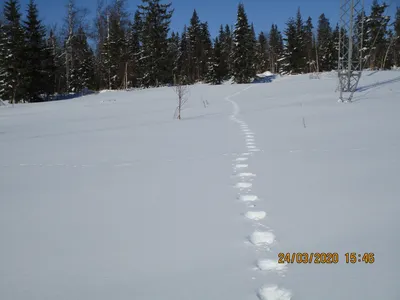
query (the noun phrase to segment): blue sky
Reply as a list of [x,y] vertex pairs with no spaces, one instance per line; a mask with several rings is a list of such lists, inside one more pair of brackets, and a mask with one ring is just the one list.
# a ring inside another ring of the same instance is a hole
[[[313,19],[314,26],[316,26],[319,15],[323,12],[330,19],[333,27],[338,20],[340,0],[242,0],[245,6],[246,11],[250,21],[254,23],[255,28],[257,32],[269,30],[272,23],[276,23],[281,31],[283,31],[285,23],[290,16],[295,16],[298,7],[300,7],[304,20],[310,15]],[[236,16],[238,0],[201,0],[197,1],[189,0],[172,0],[172,4],[175,11],[171,25],[172,30],[181,32],[184,25],[189,23],[190,18],[194,9],[196,9],[202,21],[208,21],[210,28],[211,35],[216,36],[220,24],[234,24],[236,20]],[[56,23],[61,24],[65,14],[65,5],[68,0],[36,0],[42,18],[47,25]],[[79,5],[88,8],[91,13],[90,18],[93,18],[93,13],[95,13],[97,0],[75,0]],[[141,0],[127,0],[127,7],[132,14]],[[400,0],[387,0],[388,3],[392,2],[389,12],[394,15],[396,5],[400,7]],[[368,12],[373,0],[365,0],[365,6]],[[28,0],[20,0],[24,11]]]

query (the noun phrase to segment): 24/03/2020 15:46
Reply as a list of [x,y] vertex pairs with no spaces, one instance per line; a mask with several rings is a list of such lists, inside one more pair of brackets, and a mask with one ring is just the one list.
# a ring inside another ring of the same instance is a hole
[[[295,263],[306,264],[335,264],[339,263],[339,254],[336,252],[329,253],[331,252],[295,252],[291,253],[290,252],[286,253],[278,253],[278,263],[283,264],[291,264]],[[345,263],[349,264],[354,264],[358,263],[363,262],[367,264],[371,264],[375,262],[374,253],[365,253],[361,254],[355,252],[349,253],[345,253]]]

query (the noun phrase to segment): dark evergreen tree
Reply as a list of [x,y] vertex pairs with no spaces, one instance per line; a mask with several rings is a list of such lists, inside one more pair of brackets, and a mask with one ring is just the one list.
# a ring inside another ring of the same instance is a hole
[[143,4],[138,7],[141,15],[143,24],[142,37],[142,53],[141,58],[145,72],[143,76],[142,83],[145,87],[156,86],[167,84],[170,76],[170,72],[167,68],[168,64],[168,34],[173,11],[174,10],[170,10],[171,4],[160,4],[160,0],[142,0]]
[[20,6],[18,0],[7,0],[4,5],[4,22],[2,27],[3,29],[3,44],[2,55],[3,59],[2,68],[2,72],[0,75],[0,97],[4,99],[9,99],[13,103],[19,102],[22,98],[24,94],[24,77],[23,79],[25,64],[25,49],[24,32],[21,23],[21,19]]
[[170,38],[169,37],[168,48],[169,57],[168,62],[169,64],[167,68],[171,72],[170,74],[171,78],[167,80],[170,82],[175,83],[177,78],[179,77],[179,65],[180,43],[180,39],[178,31],[177,33],[173,32]]
[[178,64],[177,62],[178,68],[178,73],[179,75],[177,79],[176,77],[175,83],[183,83],[187,84],[191,82],[189,78],[191,69],[190,68],[190,41],[188,33],[187,28],[185,25],[184,28],[183,32],[181,36],[179,49]]
[[317,33],[317,39],[318,55],[319,67],[321,71],[331,71],[332,69],[336,69],[337,66],[334,65],[334,45],[332,31],[329,20],[328,20],[323,13],[319,18]]
[[95,85],[94,80],[94,56],[93,52],[88,43],[86,34],[83,28],[80,27],[73,41],[74,55],[72,65],[73,63],[74,67],[71,72],[71,81],[70,83],[72,92],[79,93],[86,89],[93,89]]
[[220,70],[224,80],[228,79],[229,78],[230,70],[229,65],[230,67],[230,58],[232,46],[232,36],[230,31],[229,26],[225,26],[225,28],[221,25],[219,30],[218,41],[220,43],[221,51],[221,63]]
[[313,72],[313,67],[311,67],[315,64],[316,60],[315,54],[315,50],[313,46],[313,26],[312,19],[313,18],[309,17],[306,22],[305,26],[304,27],[304,36],[305,52],[307,56],[306,63],[308,72]]
[[250,28],[243,4],[241,3],[238,7],[237,21],[235,25],[234,36],[234,44],[232,54],[232,75],[236,83],[249,83],[253,77],[254,78],[256,74],[254,66],[255,57],[254,54],[254,42],[251,28]]
[[269,35],[269,57],[270,65],[271,65],[270,69],[272,73],[277,73],[280,69],[281,71],[281,64],[284,58],[282,57],[283,55],[283,39],[281,34],[276,24],[272,24],[270,32]]
[[6,70],[7,64],[6,66],[7,44],[7,39],[6,32],[5,30],[3,21],[1,17],[0,18],[0,100],[3,95],[4,98],[6,75]]
[[190,53],[189,57],[190,61],[189,60],[190,67],[189,65],[190,70],[189,77],[190,82],[195,82],[200,79],[201,59],[202,52],[201,29],[201,22],[195,9],[192,16],[190,21],[190,25],[188,28],[188,35],[190,42]]
[[284,41],[284,49],[282,57],[282,64],[280,69],[280,73],[285,74],[292,74],[297,72],[297,66],[298,66],[296,58],[297,58],[296,54],[297,42],[297,30],[296,21],[292,18],[290,18],[286,25],[287,26],[284,32],[285,36]]
[[46,82],[49,80],[48,76],[48,72],[46,64],[48,61],[50,53],[48,51],[45,38],[47,32],[38,17],[38,12],[37,7],[33,0],[29,1],[27,13],[27,20],[23,22],[24,26],[23,26],[25,33],[25,42],[24,57],[25,61],[24,74],[24,79],[25,93],[24,98],[29,101],[38,101],[42,100],[43,95],[48,93]]
[[394,51],[393,56],[394,64],[396,67],[400,67],[400,7],[397,7],[395,19],[394,28],[394,45],[393,47]]
[[296,37],[295,44],[296,44],[295,48],[293,52],[294,57],[293,59],[295,63],[295,70],[293,70],[297,73],[300,73],[307,72],[307,49],[306,38],[305,27],[301,14],[300,7],[297,12],[296,19]]
[[136,11],[134,17],[132,24],[130,24],[130,29],[127,35],[127,39],[128,63],[128,81],[130,82],[130,86],[135,87],[139,87],[141,84],[141,79],[143,75],[143,69],[140,58],[141,56],[141,44],[142,20],[139,11]]
[[46,84],[46,91],[48,92],[48,96],[53,95],[60,92],[60,88],[62,79],[65,73],[65,72],[62,68],[62,64],[60,60],[61,50],[59,45],[55,34],[52,28],[49,33],[49,36],[46,41],[46,45],[47,57],[45,61],[46,79],[45,86]]
[[226,62],[223,57],[222,44],[218,37],[217,37],[214,42],[214,47],[212,53],[211,60],[210,58],[209,68],[206,80],[208,83],[215,84],[221,84],[224,79],[225,74],[226,70]]
[[377,0],[374,0],[371,9],[371,13],[368,19],[367,24],[367,39],[369,48],[368,50],[370,54],[369,61],[369,67],[372,69],[380,68],[382,62],[384,58],[386,52],[386,48],[388,44],[387,37],[387,27],[390,20],[390,16],[385,16],[385,12],[388,5],[385,3],[379,4]]
[[201,23],[200,39],[201,43],[200,65],[200,79],[202,80],[204,79],[208,72],[208,68],[209,64],[212,54],[212,44],[207,21],[203,23]]
[[268,39],[264,32],[260,32],[257,43],[257,71],[258,73],[262,73],[268,70],[270,66],[268,52],[269,52],[268,45]]
[[222,44],[222,50],[224,54],[224,56],[227,55],[227,59],[228,73],[226,77],[227,78],[229,77],[233,68],[232,54],[233,48],[233,31],[230,27],[230,26],[226,24],[225,27],[224,41],[221,40]]
[[[337,69],[338,65],[339,45],[339,41],[340,35],[339,36],[340,30],[339,25],[337,24],[334,31],[333,30],[332,37],[333,45],[332,52],[333,50],[332,59],[332,67],[333,69]],[[361,49],[357,49],[357,51],[361,51]],[[361,53],[359,52],[358,52],[359,54]]]
[[255,24],[251,23],[250,30],[250,37],[252,45],[251,50],[250,57],[254,58],[253,59],[252,64],[252,71],[255,75],[259,66],[258,67],[257,54],[257,37],[255,32],[254,25]]

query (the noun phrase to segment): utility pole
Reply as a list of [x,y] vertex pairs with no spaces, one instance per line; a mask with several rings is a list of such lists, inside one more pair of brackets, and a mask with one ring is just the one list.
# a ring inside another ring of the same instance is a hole
[[[340,0],[340,20],[339,39],[338,72],[340,97],[339,102],[351,102],[353,95],[357,88],[362,73],[363,63],[363,58],[362,54],[363,50],[364,12],[364,0]],[[362,27],[355,30],[355,26],[359,25],[356,21],[358,15],[362,15],[361,26]]]

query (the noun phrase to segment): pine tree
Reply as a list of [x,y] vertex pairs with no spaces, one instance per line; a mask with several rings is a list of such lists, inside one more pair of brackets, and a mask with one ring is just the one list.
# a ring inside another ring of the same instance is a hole
[[6,61],[6,55],[7,51],[6,44],[7,39],[5,30],[2,18],[0,16],[0,100],[3,95],[4,91],[6,75],[6,66],[7,68]]
[[143,76],[142,82],[145,87],[156,86],[167,84],[170,72],[167,68],[168,64],[168,34],[173,11],[174,10],[170,10],[171,4],[160,4],[160,0],[142,0],[143,4],[138,7],[143,21],[142,40],[142,53],[141,58],[145,72]]
[[307,72],[307,49],[306,40],[305,27],[301,14],[300,9],[299,7],[297,12],[296,19],[296,38],[295,43],[296,45],[293,53],[294,57],[295,67],[295,71],[296,73],[300,73]]
[[260,32],[257,43],[257,71],[258,73],[262,73],[269,69],[270,66],[268,54],[269,49],[268,43],[268,39],[264,32]]
[[71,76],[71,81],[70,83],[72,92],[78,93],[82,92],[85,88],[92,89],[94,88],[94,56],[93,52],[88,43],[86,34],[83,28],[80,26],[73,41],[74,54],[73,61],[74,68],[72,69]]
[[228,72],[226,77],[228,80],[228,78],[232,72],[233,67],[232,54],[231,56],[233,49],[233,33],[229,25],[226,24],[225,27],[225,35],[224,33],[225,38],[222,46],[224,55],[227,55],[227,60]]
[[4,42],[4,47],[2,51],[3,61],[2,73],[0,75],[0,97],[4,99],[11,99],[11,103],[16,103],[22,99],[24,92],[24,84],[23,79],[25,63],[24,62],[24,52],[25,48],[24,37],[24,32],[21,23],[21,19],[20,6],[18,0],[7,0],[4,5],[3,44]]
[[180,39],[178,31],[177,33],[173,32],[168,42],[168,56],[169,54],[168,62],[169,64],[167,69],[171,71],[171,77],[168,81],[175,83],[177,78],[179,77],[179,63],[178,63],[180,51]]
[[224,79],[225,74],[226,70],[226,61],[223,60],[222,44],[218,37],[217,37],[214,42],[214,46],[210,60],[208,73],[206,79],[207,83],[216,84],[221,84]]
[[328,20],[323,13],[319,18],[317,33],[317,40],[318,54],[319,66],[321,71],[331,71],[332,69],[336,69],[337,66],[334,65],[334,45],[332,31],[329,20]]
[[45,63],[48,58],[49,54],[47,51],[46,43],[45,39],[46,31],[40,20],[38,18],[38,12],[37,7],[33,0],[28,3],[27,19],[24,23],[25,39],[25,69],[24,75],[25,95],[25,99],[29,101],[35,101],[42,100],[41,95],[45,93],[47,88],[46,83],[48,79],[48,75],[45,69]]
[[374,0],[371,9],[371,13],[367,21],[368,35],[367,39],[369,43],[370,48],[368,49],[370,53],[369,62],[369,66],[372,70],[380,67],[385,55],[387,44],[388,46],[387,35],[387,26],[390,20],[390,16],[385,16],[384,14],[388,5],[385,3],[379,4],[377,0]]
[[241,3],[238,7],[237,21],[235,25],[234,36],[234,44],[232,54],[232,75],[236,83],[249,83],[251,79],[255,77],[254,60],[255,60],[254,53],[254,41],[251,28],[250,28],[243,4]]
[[190,25],[188,28],[188,35],[190,42],[190,67],[189,80],[192,82],[196,82],[200,77],[200,71],[201,65],[200,67],[202,45],[201,36],[201,23],[196,10],[194,10],[193,14],[190,21]]
[[60,92],[59,89],[61,79],[64,73],[61,67],[60,57],[61,51],[59,46],[53,29],[51,29],[49,33],[49,37],[46,41],[46,59],[44,64],[44,68],[46,72],[45,81],[46,90],[48,95],[53,95]]
[[277,73],[281,68],[282,59],[283,53],[283,39],[281,34],[276,24],[272,24],[269,36],[269,53],[270,69],[272,73]]
[[254,25],[255,24],[251,23],[250,30],[250,38],[252,45],[252,46],[250,49],[250,57],[252,57],[251,73],[252,72],[255,76],[257,73],[258,66],[257,55],[257,37],[255,31]]
[[394,51],[393,56],[394,64],[396,67],[400,67],[400,7],[397,7],[395,19],[394,28],[394,48],[393,46]]
[[132,24],[130,24],[130,29],[127,35],[128,59],[128,79],[131,86],[136,87],[140,86],[141,79],[143,75],[143,69],[141,64],[140,55],[141,47],[140,40],[141,42],[142,22],[141,17],[139,11],[136,11],[134,17]]
[[180,42],[178,60],[177,64],[178,68],[178,74],[179,74],[174,83],[179,82],[183,84],[187,84],[191,82],[189,78],[191,69],[190,68],[190,41],[188,33],[187,28],[185,25],[180,40]]
[[313,72],[312,65],[315,64],[315,52],[313,48],[313,26],[312,19],[313,18],[309,17],[306,22],[304,29],[305,49],[306,54],[307,56],[306,63],[308,68],[307,71],[309,72]]
[[[340,42],[339,44],[340,34],[339,36],[340,30],[339,25],[337,24],[334,31],[333,30],[332,37],[333,45],[332,52],[333,50],[332,67],[333,69],[337,69],[338,65],[339,46]],[[361,51],[361,49],[358,49],[356,50]],[[360,53],[359,51],[358,53]]]
[[284,49],[283,54],[281,60],[282,60],[282,64],[280,69],[280,73],[285,74],[292,74],[297,72],[297,68],[298,64],[296,52],[297,48],[297,30],[296,21],[291,17],[286,24],[286,28],[284,32],[285,36],[284,41]]
[[127,15],[124,9],[124,1],[120,0],[115,0],[111,7],[109,7],[109,13],[107,31],[107,37],[103,49],[103,54],[105,58],[104,64],[106,65],[108,76],[109,89],[118,89],[127,86],[127,77],[128,49],[128,44],[126,40],[126,32],[128,24]]
[[200,66],[200,80],[206,79],[205,78],[208,72],[208,68],[209,64],[212,54],[212,44],[209,29],[208,24],[209,23],[205,22],[201,24],[201,32],[200,39],[201,43]]
[[221,51],[221,59],[220,57],[221,64],[219,67],[221,73],[224,80],[229,78],[230,70],[230,58],[232,46],[232,38],[229,26],[225,26],[225,28],[221,25],[219,30],[218,41],[220,43]]

